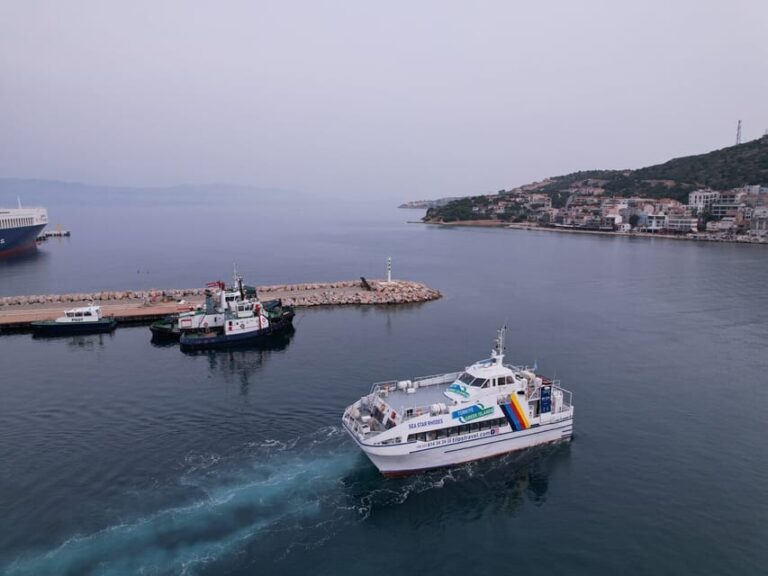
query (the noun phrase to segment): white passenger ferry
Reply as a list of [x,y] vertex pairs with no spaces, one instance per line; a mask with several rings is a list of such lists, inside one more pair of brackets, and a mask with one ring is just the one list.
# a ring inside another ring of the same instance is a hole
[[534,370],[503,364],[505,327],[500,332],[490,358],[471,365],[462,372],[374,384],[371,392],[347,408],[342,419],[344,427],[377,468],[386,476],[396,476],[460,464],[552,442],[569,441],[572,437],[574,411],[571,392],[561,388],[557,380],[552,381],[536,374]]

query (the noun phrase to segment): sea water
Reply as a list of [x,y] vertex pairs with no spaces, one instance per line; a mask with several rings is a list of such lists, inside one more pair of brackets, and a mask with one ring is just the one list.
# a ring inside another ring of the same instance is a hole
[[[34,341],[28,333],[0,337],[0,572],[11,574],[454,574],[483,571],[570,574],[762,574],[768,564],[768,444],[765,437],[768,402],[768,253],[766,247],[602,237],[495,229],[447,228],[406,223],[422,215],[373,202],[330,203],[279,196],[222,198],[203,194],[185,200],[157,198],[71,204],[55,198],[48,201],[52,221],[72,230],[72,238],[47,242],[36,256],[0,264],[0,295],[124,289],[191,287],[230,277],[233,261],[251,285],[384,277],[387,256],[393,257],[394,276],[426,282],[444,293],[440,301],[410,306],[300,309],[294,334],[271,348],[185,355],[174,346],[153,347],[147,327],[120,328],[113,334]],[[371,382],[453,371],[489,355],[497,328],[509,325],[507,360],[532,365],[575,393],[574,442],[401,479],[384,479],[346,436],[339,423],[343,409],[370,389]]]

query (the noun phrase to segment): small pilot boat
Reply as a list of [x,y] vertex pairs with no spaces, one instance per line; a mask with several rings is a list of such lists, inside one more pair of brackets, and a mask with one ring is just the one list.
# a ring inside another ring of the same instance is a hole
[[55,320],[32,322],[31,326],[34,336],[41,337],[62,336],[82,334],[104,333],[113,331],[118,324],[112,316],[103,316],[99,306],[90,305],[85,307],[74,308],[65,312],[64,316],[55,319]]

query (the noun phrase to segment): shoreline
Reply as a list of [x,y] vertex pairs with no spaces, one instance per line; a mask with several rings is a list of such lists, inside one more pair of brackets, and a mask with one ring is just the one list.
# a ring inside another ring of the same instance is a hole
[[446,227],[467,227],[490,228],[499,228],[515,230],[537,231],[563,233],[596,235],[614,237],[657,239],[665,239],[681,241],[725,243],[753,245],[768,245],[768,240],[756,240],[698,237],[686,234],[674,234],[643,232],[630,232],[586,230],[571,228],[548,227],[517,223],[512,223],[484,220],[469,220],[471,221],[445,222],[435,222],[409,221],[408,223],[431,225]]

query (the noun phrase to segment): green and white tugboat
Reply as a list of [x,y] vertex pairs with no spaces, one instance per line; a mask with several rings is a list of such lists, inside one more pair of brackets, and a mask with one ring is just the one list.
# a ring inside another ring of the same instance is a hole
[[183,324],[184,318],[179,318],[180,335],[179,340],[182,351],[190,351],[254,345],[291,329],[295,312],[292,306],[283,306],[279,299],[263,303],[259,301],[256,292],[249,293],[243,283],[242,278],[235,273],[234,290],[230,291],[222,290],[220,308],[223,312],[221,321],[211,322],[201,328],[186,330]]

